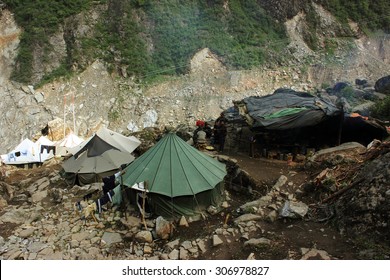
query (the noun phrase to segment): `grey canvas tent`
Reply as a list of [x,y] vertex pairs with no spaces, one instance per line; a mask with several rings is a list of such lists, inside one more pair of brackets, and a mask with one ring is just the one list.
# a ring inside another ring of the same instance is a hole
[[226,174],[226,169],[224,164],[207,155],[188,144],[174,133],[169,133],[158,142],[151,148],[126,168],[122,180],[125,187],[132,190],[140,183],[144,183],[149,205],[153,213],[167,217],[193,216],[202,212],[210,205],[218,206],[222,199],[223,191],[223,180]]
[[141,143],[136,137],[126,137],[118,133],[112,131],[106,128],[101,128],[99,131],[79,145],[69,150],[73,155],[62,164],[63,170],[62,174],[69,185],[77,184],[82,185],[100,181],[104,177],[109,176],[117,172],[121,165],[130,163],[135,159],[131,154]]

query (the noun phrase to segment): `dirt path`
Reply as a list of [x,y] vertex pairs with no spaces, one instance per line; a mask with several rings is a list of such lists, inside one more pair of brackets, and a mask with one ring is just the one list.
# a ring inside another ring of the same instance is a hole
[[[340,234],[334,225],[330,222],[321,223],[308,220],[279,219],[274,222],[261,221],[257,221],[259,230],[250,234],[249,238],[255,238],[264,237],[274,241],[271,247],[254,250],[243,248],[241,242],[230,242],[225,246],[209,253],[203,257],[207,259],[245,259],[253,252],[256,259],[299,259],[303,256],[302,248],[321,250],[326,251],[330,258],[341,259],[358,259],[357,251],[350,240]],[[284,174],[288,179],[288,183],[285,187],[292,191],[301,191],[303,184],[309,179],[309,175],[299,166],[288,166],[286,161],[269,160],[262,158],[251,158],[244,154],[229,155],[236,159],[241,168],[249,173],[262,186],[272,187],[279,177]],[[302,196],[302,202],[310,203],[311,198]],[[318,255],[314,255],[309,258],[325,258]],[[240,200],[250,199],[250,197],[245,197]],[[235,209],[229,209],[231,212]]]

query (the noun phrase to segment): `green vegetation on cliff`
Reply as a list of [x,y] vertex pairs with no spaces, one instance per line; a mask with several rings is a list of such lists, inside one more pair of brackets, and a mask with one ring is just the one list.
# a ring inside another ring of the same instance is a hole
[[375,30],[380,29],[386,32],[390,32],[390,1],[386,0],[318,0],[316,1],[323,5],[330,11],[342,22],[347,23],[348,19],[350,19],[358,23],[364,29]]
[[[16,0],[5,0],[7,6],[15,13],[17,22],[24,29],[13,79],[26,83],[30,82],[33,74],[33,49],[38,48],[43,49],[43,54],[47,55],[51,52],[48,39],[67,18],[91,7],[91,5],[106,2],[107,6],[106,13],[100,18],[101,22],[97,25],[94,38],[87,38],[81,42],[83,56],[91,59],[100,58],[107,62],[111,70],[141,77],[152,77],[164,74],[179,74],[187,72],[189,60],[193,54],[206,46],[219,55],[229,67],[237,69],[247,69],[261,65],[266,60],[268,52],[275,51],[274,45],[266,49],[270,42],[286,38],[283,25],[272,19],[256,0],[230,0],[229,5],[225,7],[225,1],[186,0],[188,1],[170,0],[153,1],[149,0],[127,0],[89,1],[75,0],[70,1]],[[72,59],[65,59],[61,66],[43,79],[47,81],[54,77],[68,73],[72,66]],[[72,49],[66,51],[72,54]]]
[[[89,8],[91,3],[97,1],[89,0],[69,0],[65,1],[61,0],[3,0],[7,7],[14,13],[16,22],[23,28],[23,32],[20,43],[18,56],[16,60],[16,66],[13,73],[12,78],[17,81],[27,83],[31,80],[33,68],[33,53],[35,49],[43,49],[43,54],[47,56],[50,50],[49,36],[58,30],[59,25],[62,24],[67,17],[77,14],[81,11]],[[64,65],[60,67],[63,70],[57,70],[58,75],[62,75],[65,69],[70,69],[71,65]],[[48,59],[48,57],[43,57],[40,59]]]
[[101,52],[104,59],[110,64],[121,68],[125,67],[128,74],[141,74],[144,78],[161,74],[179,74],[187,72],[189,60],[194,53],[203,48],[207,47],[220,56],[228,66],[238,69],[248,69],[262,64],[267,54],[266,48],[267,42],[280,39],[285,37],[283,25],[272,20],[256,1],[231,0],[228,7],[224,7],[224,1],[191,1],[165,0],[157,1],[111,0],[105,19],[100,28],[101,35],[97,43],[101,45],[101,50],[113,50]]
[[[16,21],[23,29],[16,65],[12,77],[16,81],[28,83],[33,79],[37,59],[49,61],[53,48],[48,39],[66,22],[73,22],[71,17],[101,4],[105,13],[100,15],[99,22],[95,27],[94,37],[74,38],[64,30],[64,38],[66,45],[66,56],[59,67],[50,72],[46,69],[39,69],[46,73],[41,82],[46,82],[56,77],[71,73],[72,65],[77,64],[80,69],[98,57],[105,61],[111,71],[143,78],[153,78],[159,75],[171,75],[187,73],[190,59],[198,50],[207,47],[217,54],[230,69],[248,69],[261,66],[271,58],[283,60],[285,53],[281,52],[288,41],[283,23],[271,17],[269,11],[265,10],[263,1],[251,0],[161,0],[157,1],[147,0],[50,0],[4,0],[7,6],[15,15]],[[350,18],[368,29],[383,29],[390,32],[390,15],[385,13],[390,10],[390,2],[386,0],[316,0],[338,17],[340,21],[345,23]],[[309,29],[304,35],[309,46],[315,51],[317,44],[316,33],[318,20],[311,6],[307,3],[307,20]],[[77,63],[81,58],[85,63]],[[76,45],[73,40],[80,40]]]

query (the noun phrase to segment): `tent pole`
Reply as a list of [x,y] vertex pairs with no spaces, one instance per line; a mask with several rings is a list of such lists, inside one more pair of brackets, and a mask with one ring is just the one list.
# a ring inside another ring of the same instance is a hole
[[64,93],[64,117],[63,115],[64,120],[63,129],[64,137],[65,139],[65,134],[66,130],[65,126],[66,118],[66,96]]
[[74,92],[72,92],[72,102],[73,118],[73,130],[76,134],[75,125],[76,127],[75,120],[75,111],[74,96]]
[[337,138],[337,142],[336,144],[338,147],[341,143],[342,134],[342,130],[344,119],[344,110],[343,105],[341,105],[341,109],[340,122],[338,132]]
[[128,203],[125,189],[123,183],[123,178],[122,176],[125,172],[122,173],[123,170],[119,171],[121,172],[119,176],[120,176],[120,186],[121,192],[123,196],[121,203],[122,204],[122,208],[124,208],[125,215],[125,219],[127,219],[127,203]]
[[145,193],[143,194],[143,198],[142,213],[142,219],[144,224],[145,230],[148,230],[145,218],[145,203],[146,195],[147,185],[147,181],[145,181],[144,184]]

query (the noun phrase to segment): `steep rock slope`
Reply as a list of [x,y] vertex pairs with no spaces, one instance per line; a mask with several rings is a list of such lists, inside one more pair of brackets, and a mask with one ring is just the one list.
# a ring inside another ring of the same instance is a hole
[[[0,107],[4,117],[0,119],[0,135],[2,139],[0,146],[0,152],[4,153],[15,146],[23,137],[32,137],[53,119],[65,119],[69,127],[75,126],[76,132],[82,136],[87,136],[101,125],[107,125],[120,132],[127,133],[150,126],[178,125],[182,123],[193,125],[196,119],[209,119],[217,117],[220,111],[232,106],[232,101],[251,95],[263,95],[271,93],[279,87],[288,87],[300,90],[310,90],[339,81],[353,82],[357,78],[366,78],[372,83],[377,79],[389,73],[390,68],[387,63],[390,56],[389,36],[379,35],[370,38],[362,36],[356,24],[351,23],[355,38],[341,39],[336,36],[344,31],[335,18],[321,6],[313,4],[320,28],[319,44],[324,46],[325,52],[314,52],[308,45],[304,35],[308,28],[306,11],[295,1],[293,12],[286,15],[280,15],[284,20],[290,43],[282,42],[291,58],[282,65],[249,70],[231,70],[224,64],[224,59],[207,48],[199,50],[190,60],[188,73],[180,76],[166,76],[163,80],[149,84],[141,84],[138,80],[120,73],[108,71],[106,64],[99,59],[89,64],[88,57],[82,57],[77,53],[71,54],[80,65],[74,65],[75,70],[85,68],[82,72],[76,72],[70,77],[50,82],[40,88],[10,82],[9,78],[15,61],[21,29],[15,24],[11,13],[3,9],[0,15],[0,67],[0,92],[2,100]],[[37,49],[34,67],[41,70],[34,72],[37,78],[42,77],[47,68],[53,69],[58,62],[66,56],[69,50],[78,50],[83,39],[93,36],[93,29],[105,7],[99,6],[89,12],[85,12],[69,19],[50,40],[56,47],[51,54],[51,59],[41,60]]]

